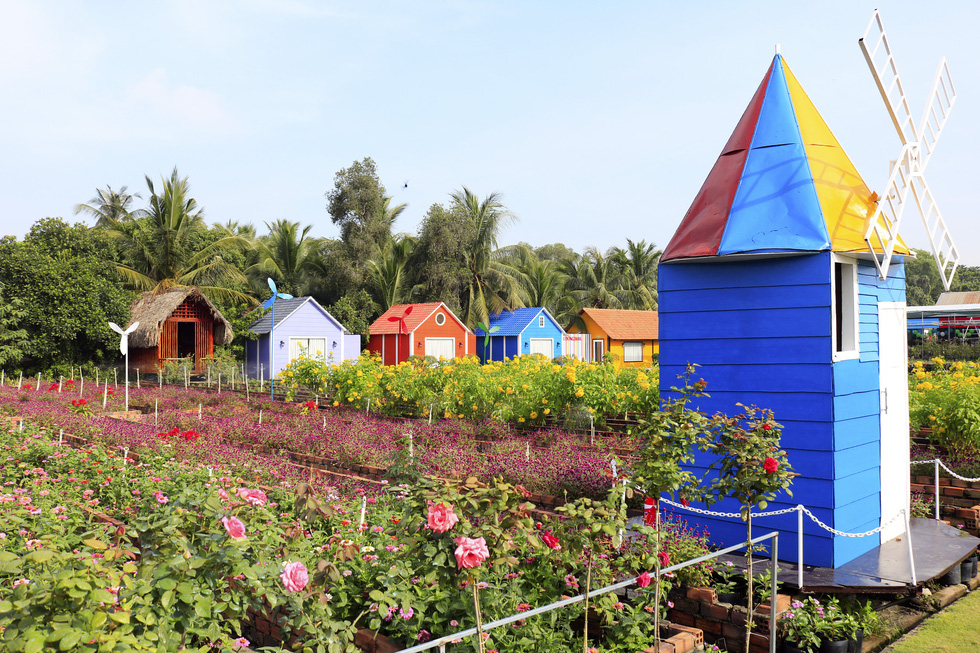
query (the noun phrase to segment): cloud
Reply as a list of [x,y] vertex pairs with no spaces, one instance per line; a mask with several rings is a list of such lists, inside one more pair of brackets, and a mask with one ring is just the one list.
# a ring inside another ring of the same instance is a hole
[[165,129],[184,130],[187,126],[212,134],[228,134],[237,131],[238,121],[225,107],[221,95],[209,89],[171,82],[165,69],[157,68],[129,88],[126,94],[127,113],[136,116],[145,116]]

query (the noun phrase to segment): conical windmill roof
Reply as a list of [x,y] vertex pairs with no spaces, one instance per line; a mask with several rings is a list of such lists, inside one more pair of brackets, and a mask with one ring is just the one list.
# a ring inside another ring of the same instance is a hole
[[[868,252],[864,236],[875,207],[873,195],[783,59],[778,53],[759,87],[662,256],[661,261],[734,255],[821,252]],[[896,243],[895,254],[909,254],[904,243]]]

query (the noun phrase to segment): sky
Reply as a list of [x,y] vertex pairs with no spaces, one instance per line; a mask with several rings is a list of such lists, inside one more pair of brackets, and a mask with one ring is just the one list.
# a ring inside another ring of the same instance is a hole
[[[0,233],[22,238],[37,220],[49,216],[90,223],[72,211],[106,185],[147,196],[146,174],[157,183],[176,166],[211,223],[253,223],[260,234],[280,218],[312,226],[311,236],[338,237],[324,199],[338,171],[367,156],[375,160],[381,180],[395,202],[409,205],[394,228],[415,234],[429,207],[465,185],[481,198],[495,191],[519,220],[502,232],[499,244],[561,242],[572,248],[625,246],[627,238],[665,248],[772,61],[776,46],[866,181],[880,192],[901,146],[858,45],[875,8],[879,8],[914,117],[922,114],[938,61],[946,55],[958,98],[925,176],[960,250],[962,265],[980,265],[980,229],[974,229],[980,134],[980,3],[858,0],[817,2],[686,2],[472,1],[159,0],[155,2],[0,0]],[[903,222],[902,234],[912,247],[929,248],[922,222],[915,212]]]

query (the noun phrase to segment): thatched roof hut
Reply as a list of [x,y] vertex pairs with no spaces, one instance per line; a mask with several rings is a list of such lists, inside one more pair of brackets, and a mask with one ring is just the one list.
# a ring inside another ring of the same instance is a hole
[[234,334],[231,324],[198,288],[191,286],[175,288],[155,295],[149,292],[144,293],[133,303],[131,323],[137,321],[141,324],[129,337],[129,345],[131,352],[131,365],[152,369],[160,366],[163,362],[183,359],[193,356],[198,370],[202,369],[203,361],[213,356],[215,345],[224,345],[231,342]]

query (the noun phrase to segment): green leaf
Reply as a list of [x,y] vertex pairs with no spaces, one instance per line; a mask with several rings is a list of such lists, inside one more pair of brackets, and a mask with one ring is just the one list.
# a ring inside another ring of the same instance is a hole
[[373,590],[369,593],[369,597],[374,601],[379,602],[384,601],[385,597],[384,593],[378,590]]
[[194,605],[195,612],[201,619],[207,619],[212,617],[211,606],[211,598],[206,596],[198,600]]
[[161,605],[165,608],[169,609],[173,602],[174,598],[174,592],[171,590],[167,590],[161,598]]
[[174,590],[177,586],[177,582],[171,578],[165,578],[157,581],[156,584],[160,589],[167,590]]
[[93,538],[83,540],[84,544],[91,548],[99,550],[103,550],[108,549],[108,545],[100,540]]
[[130,614],[127,612],[116,611],[108,614],[109,618],[115,622],[121,624],[126,624],[130,623]]
[[9,551],[0,551],[0,562],[10,562],[19,559],[17,555]]
[[82,634],[80,631],[74,630],[62,639],[59,645],[59,649],[63,651],[70,650],[76,646],[81,638]]
[[109,616],[104,612],[95,612],[90,622],[90,628],[93,630],[97,630],[101,628],[106,622]]
[[42,649],[44,645],[44,639],[43,635],[35,635],[32,639],[28,641],[24,649],[24,653],[39,653]]
[[55,556],[55,552],[50,550],[45,549],[43,550],[38,550],[31,553],[24,557],[38,563],[42,563],[46,562]]

